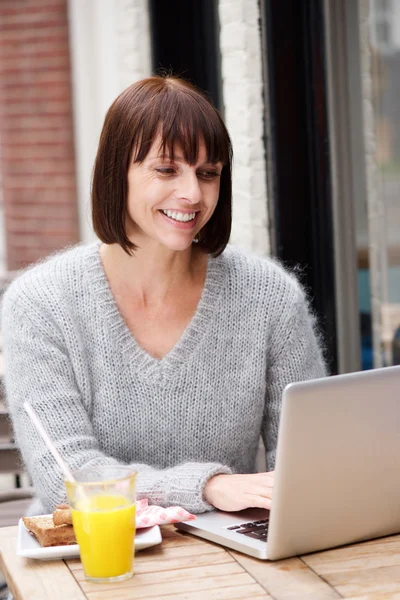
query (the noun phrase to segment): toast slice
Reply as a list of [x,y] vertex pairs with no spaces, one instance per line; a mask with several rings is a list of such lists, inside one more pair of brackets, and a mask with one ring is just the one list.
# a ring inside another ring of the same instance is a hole
[[66,508],[59,508],[57,507],[53,513],[53,521],[55,526],[64,525],[72,525],[72,516],[70,508],[66,505],[64,505],[68,507]]
[[77,543],[74,531],[72,525],[63,525],[55,526],[52,515],[50,516],[24,517],[22,518],[25,526],[34,536],[42,547],[76,544]]

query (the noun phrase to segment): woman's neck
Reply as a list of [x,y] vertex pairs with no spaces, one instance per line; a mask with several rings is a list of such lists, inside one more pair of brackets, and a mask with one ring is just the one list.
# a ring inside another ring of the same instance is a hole
[[151,250],[138,248],[131,257],[117,244],[108,245],[102,244],[100,248],[100,255],[105,273],[113,288],[123,295],[133,297],[144,305],[162,303],[172,296],[182,293],[187,286],[203,285],[207,267],[207,255],[200,250],[193,246],[184,251],[175,252],[166,250],[163,246],[156,247]]

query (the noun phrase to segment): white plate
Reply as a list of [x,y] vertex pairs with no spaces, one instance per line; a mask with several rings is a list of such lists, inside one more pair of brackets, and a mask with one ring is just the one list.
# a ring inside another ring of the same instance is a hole
[[[74,558],[79,557],[79,547],[77,544],[60,546],[55,546],[43,548],[34,537],[26,528],[22,520],[20,518],[18,528],[17,555],[30,558],[45,560],[52,560],[68,558]],[[140,529],[136,531],[135,542],[135,550],[137,551],[162,543],[161,532],[159,526],[154,526],[149,528]]]

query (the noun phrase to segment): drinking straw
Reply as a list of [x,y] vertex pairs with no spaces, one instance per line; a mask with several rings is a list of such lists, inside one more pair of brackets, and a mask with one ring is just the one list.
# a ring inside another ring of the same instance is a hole
[[26,400],[23,405],[25,410],[41,436],[47,447],[52,454],[58,465],[62,471],[66,479],[72,482],[76,482],[69,468],[62,458],[60,454],[53,443],[36,413],[30,404]]

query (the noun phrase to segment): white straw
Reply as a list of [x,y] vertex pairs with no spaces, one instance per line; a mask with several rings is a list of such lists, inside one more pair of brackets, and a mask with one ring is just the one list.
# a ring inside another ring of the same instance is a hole
[[30,404],[26,400],[23,405],[26,411],[36,428],[40,434],[47,447],[50,451],[63,473],[66,479],[72,482],[76,481],[75,480],[70,470],[62,458],[43,426],[36,413]]

